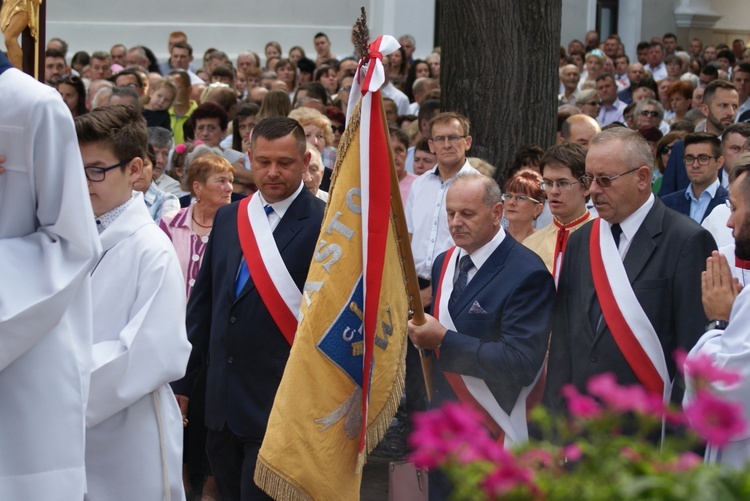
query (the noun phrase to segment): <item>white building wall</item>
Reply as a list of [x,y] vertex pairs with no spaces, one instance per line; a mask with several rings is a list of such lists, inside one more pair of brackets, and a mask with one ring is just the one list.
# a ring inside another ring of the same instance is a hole
[[353,49],[350,39],[352,26],[359,15],[362,4],[367,8],[371,39],[381,34],[401,35],[408,32],[416,38],[418,54],[428,54],[433,45],[434,5],[433,0],[411,0],[407,2],[392,0],[318,0],[314,1],[282,0],[131,0],[123,1],[79,0],[47,0],[47,38],[60,37],[69,43],[69,56],[78,51],[107,50],[118,42],[127,46],[144,45],[152,49],[160,60],[167,58],[167,38],[171,31],[180,30],[186,32],[197,59],[211,46],[227,52],[233,60],[240,51],[252,50],[263,56],[264,45],[273,39],[281,44],[284,54],[294,45],[301,45],[311,59],[315,58],[312,39],[315,33],[323,31],[330,37],[333,53],[340,57],[351,54]]

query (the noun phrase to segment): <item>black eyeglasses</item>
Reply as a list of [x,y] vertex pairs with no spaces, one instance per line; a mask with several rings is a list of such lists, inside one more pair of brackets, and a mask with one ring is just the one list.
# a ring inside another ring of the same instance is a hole
[[660,154],[664,155],[666,154],[670,154],[672,150],[673,146],[668,145],[664,145],[661,149]]
[[654,110],[642,110],[641,112],[640,110],[640,115],[645,117],[648,116],[655,118],[659,116],[659,112]]
[[590,187],[595,180],[601,188],[609,188],[612,184],[613,181],[627,174],[637,171],[641,167],[639,166],[623,173],[613,176],[604,176],[594,177],[586,175],[579,177],[580,181],[584,184],[585,187]]
[[92,182],[100,182],[104,181],[106,173],[111,170],[121,167],[127,164],[136,157],[133,157],[126,160],[120,162],[114,165],[107,167],[90,167],[84,166],[85,175],[88,180]]
[[343,134],[345,130],[345,125],[333,126],[332,124],[332,129],[334,133],[337,132],[341,134]]
[[691,165],[697,161],[699,165],[704,166],[708,165],[711,159],[715,159],[719,157],[710,156],[705,154],[701,154],[696,156],[692,155],[685,155],[683,158],[685,165]]

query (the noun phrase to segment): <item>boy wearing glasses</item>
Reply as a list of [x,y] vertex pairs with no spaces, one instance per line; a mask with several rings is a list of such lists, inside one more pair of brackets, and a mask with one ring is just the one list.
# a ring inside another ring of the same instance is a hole
[[104,253],[91,274],[93,298],[93,335],[91,380],[86,417],[86,468],[88,491],[85,500],[112,499],[113,493],[122,499],[182,499],[184,495],[181,483],[182,443],[182,417],[169,383],[183,376],[191,347],[185,333],[185,303],[176,299],[184,295],[184,282],[173,247],[151,218],[140,192],[132,192],[133,184],[141,175],[147,140],[146,122],[134,107],[121,105],[97,109],[76,119],[75,124],[92,206]]
[[666,206],[688,216],[699,223],[718,206],[725,204],[728,197],[728,191],[719,184],[718,173],[724,163],[724,158],[721,154],[721,141],[716,135],[706,132],[697,132],[688,135],[683,139],[684,153],[683,159],[690,183],[687,188],[666,195],[662,199]]
[[539,255],[553,276],[557,285],[564,253],[571,234],[593,218],[586,206],[588,195],[588,187],[583,185],[580,179],[585,173],[586,149],[580,145],[567,143],[550,147],[542,158],[540,165],[543,181],[541,185],[546,194],[549,207],[554,218],[553,223],[538,231],[524,240],[523,244]]

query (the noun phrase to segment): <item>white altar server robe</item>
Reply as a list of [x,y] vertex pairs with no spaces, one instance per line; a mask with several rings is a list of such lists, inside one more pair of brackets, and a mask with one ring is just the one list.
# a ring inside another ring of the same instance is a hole
[[[713,390],[724,398],[742,404],[746,420],[750,415],[750,287],[745,287],[737,297],[731,311],[728,327],[724,330],[712,330],[703,335],[688,355],[688,359],[704,354],[709,355],[718,367],[740,373],[742,379],[737,385],[730,388],[720,384],[714,384]],[[736,467],[743,467],[750,458],[750,427],[746,427],[745,433],[737,437],[722,449],[709,444],[706,453],[706,460]],[[685,402],[689,402],[694,393],[694,386],[690,378],[686,378]]]
[[89,403],[87,408],[86,461],[89,488],[85,499],[95,501],[185,499],[182,484],[182,417],[169,383],[183,376],[191,349],[185,330],[184,280],[173,245],[151,218],[139,192],[135,194],[129,206],[101,235],[104,254],[92,274],[94,342]]
[[0,75],[0,155],[7,157],[0,180],[0,499],[66,501],[82,498],[85,487],[84,452],[84,421],[90,364],[91,316],[90,271],[102,250],[95,227],[72,118],[58,92],[15,69],[9,69]]

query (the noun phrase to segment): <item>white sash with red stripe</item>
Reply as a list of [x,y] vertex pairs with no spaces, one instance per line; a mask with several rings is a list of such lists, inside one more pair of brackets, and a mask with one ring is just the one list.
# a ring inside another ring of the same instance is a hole
[[[541,367],[531,385],[522,388],[510,415],[504,411],[491,392],[484,380],[468,375],[449,373],[445,373],[448,381],[460,401],[473,405],[484,415],[487,427],[496,435],[498,427],[505,434],[504,447],[509,448],[528,441],[528,432],[526,414],[526,400],[539,379],[544,367]],[[443,326],[450,330],[457,331],[448,308],[448,302],[453,288],[455,273],[460,252],[457,252],[457,247],[453,247],[446,253],[437,289],[433,313]],[[486,422],[489,418],[493,422]]]
[[649,319],[637,299],[630,283],[623,263],[611,232],[610,224],[598,217],[593,223],[590,240],[591,267],[596,293],[607,325],[618,346],[641,383],[646,389],[654,393],[663,395],[665,401],[669,400],[672,386],[665,357],[660,340]]
[[253,196],[240,201],[238,209],[238,229],[241,247],[253,281],[270,314],[290,345],[293,341],[299,319],[302,294],[289,273],[276,245],[271,227],[259,196]]

